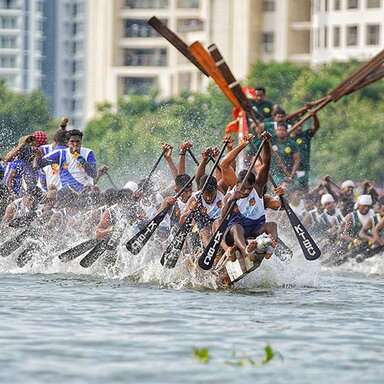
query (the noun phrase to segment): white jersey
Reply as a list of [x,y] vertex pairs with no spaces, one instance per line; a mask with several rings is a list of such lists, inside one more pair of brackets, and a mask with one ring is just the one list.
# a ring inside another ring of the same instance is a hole
[[197,191],[192,194],[192,195],[196,200],[199,203],[206,209],[207,214],[210,219],[214,220],[220,217],[221,215],[221,210],[223,205],[224,195],[219,191],[217,191],[217,193],[216,197],[213,202],[209,204],[201,197],[199,197],[201,192],[202,191]]
[[343,223],[345,221],[343,216],[341,212],[337,207],[335,210],[335,213],[332,215],[328,214],[326,210],[324,210],[322,214],[320,216],[322,219],[324,224],[331,225],[335,224],[339,225]]
[[[358,210],[356,211],[358,219],[363,227],[371,220],[371,218],[375,216],[375,214],[374,210],[370,209],[366,215],[362,215]],[[354,224],[356,224],[355,221],[355,215],[352,214],[352,219]]]
[[[264,216],[265,216],[265,211],[264,202],[262,198],[260,198],[256,190],[253,188],[251,192],[247,197],[239,199],[236,203],[238,208],[238,212],[244,217],[251,220],[258,220]],[[233,188],[229,193],[232,195],[236,191]]]
[[178,198],[175,204],[171,209],[170,212],[166,215],[160,225],[162,227],[171,228],[171,219],[174,218],[179,221],[181,215],[185,213],[186,207],[186,203],[184,203],[179,199]]
[[162,204],[163,200],[164,200],[162,196],[158,193],[156,195],[155,202],[148,205],[143,200],[140,200],[140,205],[147,217],[147,219],[151,220],[156,216],[157,212],[157,207]]

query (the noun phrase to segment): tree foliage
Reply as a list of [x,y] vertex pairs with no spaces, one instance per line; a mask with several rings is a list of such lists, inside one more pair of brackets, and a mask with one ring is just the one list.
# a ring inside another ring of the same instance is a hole
[[[110,106],[103,104],[99,110],[101,115],[88,123],[85,132],[85,144],[95,151],[100,162],[110,165],[113,173],[125,179],[142,177],[151,167],[161,150],[161,142],[168,142],[177,147],[182,140],[189,139],[194,143],[194,150],[197,154],[205,146],[220,145],[225,126],[233,119],[231,115],[232,107],[215,84],[210,84],[205,94],[185,93],[175,99],[158,102],[156,91],[148,96],[133,96],[119,101],[117,111],[113,112]],[[384,171],[381,165],[383,158],[380,144],[384,142],[384,135],[382,127],[384,123],[384,82],[380,81],[325,107],[319,114],[321,125],[319,132],[313,141],[312,160],[312,167],[315,177],[330,173],[336,181],[344,178],[384,180]],[[258,63],[253,66],[248,77],[243,83],[255,86],[264,86],[267,90],[267,98],[275,103],[280,103],[290,113],[310,101],[314,101],[324,96],[339,84],[362,64],[355,61],[347,63],[334,63],[314,69],[289,63]]]
[[0,153],[2,153],[11,146],[15,145],[18,141],[19,137],[25,135],[33,133],[36,130],[49,130],[52,126],[52,120],[47,99],[41,91],[35,91],[25,94],[20,94],[12,91],[6,86],[4,81],[0,81],[0,128],[1,136]]

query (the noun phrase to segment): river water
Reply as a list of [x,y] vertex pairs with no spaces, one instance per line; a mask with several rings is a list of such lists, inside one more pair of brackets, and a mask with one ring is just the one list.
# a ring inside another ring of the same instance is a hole
[[[99,262],[88,270],[81,269],[77,260],[65,264],[56,259],[47,264],[37,258],[22,269],[17,268],[13,256],[0,260],[0,383],[206,383],[382,383],[384,379],[384,318],[383,299],[384,255],[378,255],[360,264],[348,263],[341,268],[326,269],[318,262],[308,262],[296,251],[293,260],[284,263],[275,258],[263,262],[261,267],[231,289],[218,289],[212,281],[190,276],[181,266],[173,271],[165,271],[158,262],[158,255],[150,254],[120,259],[116,271],[106,270]],[[232,350],[238,355],[262,361],[267,343],[278,353],[269,363],[262,365],[235,365],[236,358],[229,356]],[[193,358],[193,348],[208,348],[211,358],[206,365]]]

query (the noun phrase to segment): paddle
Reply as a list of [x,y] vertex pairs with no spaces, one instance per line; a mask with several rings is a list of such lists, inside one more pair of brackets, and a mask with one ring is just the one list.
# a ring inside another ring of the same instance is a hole
[[93,238],[85,241],[65,251],[58,256],[61,262],[68,262],[80,256],[89,250],[97,245],[99,241],[99,239]]
[[18,249],[21,245],[22,240],[26,237],[29,231],[29,229],[21,229],[15,236],[2,244],[1,243],[0,252],[0,256],[2,257],[6,257],[13,253],[16,249]]
[[[285,197],[280,195],[279,197],[281,201],[282,205],[286,212],[289,220],[294,230],[296,236],[305,258],[308,260],[315,260],[321,256],[321,252],[317,245],[309,233],[300,220],[291,208],[288,202]],[[278,187],[270,174],[269,178],[274,188]]]
[[[168,268],[174,268],[180,256],[181,251],[187,235],[188,234],[194,212],[191,212],[188,216],[184,224],[181,225],[160,259],[160,263]],[[223,145],[211,171],[204,184],[200,192],[199,197],[202,195],[207,187],[209,180],[212,176],[219,163],[228,143],[226,141]]]
[[113,187],[113,188],[118,189],[116,185],[108,172],[106,172],[107,178],[108,178],[110,182]]
[[[153,234],[169,212],[172,206],[167,206],[162,210],[151,220],[136,234],[126,243],[126,247],[132,254],[137,255],[142,249],[152,236]],[[184,192],[186,188],[192,184],[195,178],[195,174],[180,190],[174,197],[174,199],[178,199]]]
[[[236,200],[233,200],[228,209],[225,215],[223,220],[206,247],[203,252],[200,256],[198,260],[198,264],[203,270],[207,270],[211,269],[224,236],[224,234],[227,228],[233,211],[236,205]],[[242,182],[240,186],[241,191],[247,181],[249,176],[251,173],[256,161],[259,156],[264,145],[266,140],[263,140],[258,149],[252,161]]]

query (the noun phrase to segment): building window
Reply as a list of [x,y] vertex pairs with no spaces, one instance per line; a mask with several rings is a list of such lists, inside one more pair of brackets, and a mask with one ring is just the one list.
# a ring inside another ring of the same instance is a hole
[[3,29],[16,29],[17,25],[17,21],[15,17],[9,17],[3,16],[1,17],[0,18],[0,28]]
[[122,80],[122,89],[123,95],[148,95],[152,89],[156,87],[157,83],[156,77],[123,77]]
[[15,68],[16,64],[16,57],[14,56],[1,56],[0,59],[0,67],[3,68]]
[[17,48],[16,43],[16,37],[7,36],[3,36],[1,37],[0,38],[0,48],[7,48],[12,49]]
[[274,50],[274,33],[272,32],[267,32],[262,34],[262,48],[264,53],[272,53]]
[[380,25],[367,25],[366,30],[366,44],[369,45],[379,45],[380,37]]
[[367,8],[380,8],[381,6],[381,0],[367,0]]
[[183,33],[187,32],[200,31],[204,30],[204,22],[200,19],[192,18],[194,19],[179,19],[177,22],[177,31]]
[[340,47],[341,38],[340,33],[340,28],[339,26],[335,26],[333,29],[333,46],[336,47]]
[[156,49],[124,49],[123,65],[126,66],[167,66],[167,48],[158,48]]
[[263,0],[262,5],[262,11],[265,12],[274,12],[275,10],[275,1],[273,0]]
[[177,0],[177,8],[179,8],[190,9],[188,8],[198,9],[200,5],[200,0]]
[[[132,38],[143,37],[158,37],[159,35],[155,29],[148,25],[147,20],[137,19],[127,19],[123,21],[124,25],[124,37],[129,38],[134,37]],[[160,20],[163,24],[167,25],[167,20]]]
[[21,9],[21,5],[19,1],[17,0],[0,0],[0,8],[3,9]]
[[147,9],[162,8],[168,8],[169,4],[169,0],[126,0],[125,3],[125,8],[132,9],[144,9],[149,8]]
[[347,9],[357,9],[359,6],[359,0],[347,0]]
[[336,11],[341,9],[341,0],[334,0],[334,10]]
[[347,32],[346,37],[346,45],[349,46],[357,46],[358,40],[358,26],[348,26],[346,32]]

